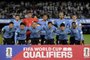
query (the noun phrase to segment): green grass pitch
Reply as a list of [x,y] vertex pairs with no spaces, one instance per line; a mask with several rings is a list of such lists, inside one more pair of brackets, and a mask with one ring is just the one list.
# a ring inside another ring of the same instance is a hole
[[90,34],[84,34],[84,38],[85,44],[90,44]]
[[[90,34],[84,34],[84,38],[85,44],[90,44]],[[2,38],[0,34],[0,44],[2,44]]]

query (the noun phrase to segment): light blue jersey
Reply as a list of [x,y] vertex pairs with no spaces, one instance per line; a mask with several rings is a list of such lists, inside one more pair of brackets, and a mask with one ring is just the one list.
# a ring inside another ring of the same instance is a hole
[[20,20],[16,21],[18,20],[14,20],[12,21],[14,24],[14,26],[16,29],[19,28],[20,24],[22,21]]
[[54,39],[54,37],[56,34],[57,28],[54,26],[53,25],[50,29],[47,25],[45,28],[46,36],[45,34],[45,39]]
[[58,39],[61,40],[68,40],[68,35],[70,32],[70,30],[68,29],[63,30],[59,29],[57,31]]
[[63,23],[64,23],[66,28],[68,28],[68,20],[64,19],[60,20],[62,19],[57,20],[55,21],[55,25],[58,27]]
[[71,31],[70,35],[71,37],[75,37],[75,40],[84,40],[83,35],[83,33],[81,29],[77,28],[75,29],[71,28],[71,30],[69,31]]
[[38,26],[35,28],[32,27],[32,25],[29,29],[31,33],[30,36],[30,38],[40,38],[40,36],[42,29],[40,26]]
[[5,38],[12,38],[13,37],[15,32],[15,28],[13,27],[14,28],[9,28],[9,26],[6,26],[2,28],[3,36]]

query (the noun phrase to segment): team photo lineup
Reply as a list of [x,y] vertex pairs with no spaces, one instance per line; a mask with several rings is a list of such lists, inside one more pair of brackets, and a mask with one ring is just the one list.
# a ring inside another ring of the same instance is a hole
[[90,60],[90,1],[88,0],[0,0],[0,60]]
[[[58,44],[63,45],[80,45],[84,44],[84,39],[83,35],[81,22],[77,19],[77,15],[75,14],[71,15],[71,21],[68,21],[68,20],[64,18],[64,13],[65,12],[61,11],[58,13],[59,19],[60,20],[53,20],[55,21],[50,20],[48,14],[43,14],[42,16],[42,20],[38,20],[38,17],[36,15],[32,15],[34,14],[30,11],[29,10],[26,14],[26,18],[22,19],[20,19],[20,16],[18,14],[14,16],[15,19],[13,21],[9,22],[9,24],[3,27],[1,33],[2,33],[3,43],[1,44],[8,45],[15,45],[13,44],[20,45],[28,45],[26,44],[36,45],[40,44],[41,45],[60,45]],[[70,36],[69,38],[67,37]]]

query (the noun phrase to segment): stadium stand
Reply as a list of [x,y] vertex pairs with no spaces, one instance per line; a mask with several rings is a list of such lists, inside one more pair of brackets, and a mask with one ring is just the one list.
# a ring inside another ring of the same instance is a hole
[[90,26],[88,18],[90,18],[90,2],[79,0],[74,0],[76,1],[72,0],[74,1],[70,0],[72,1],[68,0],[70,1],[63,0],[65,1],[61,0],[60,1],[58,0],[54,0],[56,1],[50,0],[38,0],[40,1],[36,0],[21,0],[23,1],[19,0],[21,1],[15,0],[11,1],[9,0],[2,0],[4,1],[0,1],[0,30],[1,32],[1,28],[6,25],[8,24],[4,22],[7,22],[15,17],[15,15],[18,15],[16,14],[20,15],[20,16],[22,19],[26,17],[26,13],[29,11],[31,11],[33,14],[34,15],[38,17],[38,18],[42,18],[42,15],[45,13],[49,15],[50,19],[54,18],[54,19],[58,18],[58,13],[61,11],[63,11],[65,15],[65,18],[69,18],[72,16],[70,15],[76,14],[79,19],[83,21],[87,22],[89,23],[84,23],[83,26],[82,30],[83,28],[84,33],[90,33]]
[[1,1],[0,4],[0,10],[1,14],[0,12],[0,18],[13,18],[15,14],[16,16],[17,12],[21,17],[22,18],[26,17],[25,16],[25,13],[29,10],[39,17],[40,18],[42,17],[40,16],[44,13],[47,13],[50,17],[51,18],[58,18],[58,15],[59,11],[63,11],[65,13],[65,17],[67,18],[71,18],[69,17],[73,14],[77,14],[78,16],[78,18],[90,18],[90,3],[88,2],[82,2],[84,1],[80,2],[74,2],[70,1],[66,2],[62,1],[64,2],[60,1],[55,1],[57,2],[50,1],[46,2],[48,1],[43,2],[41,1],[34,1],[36,2],[31,1],[33,2],[25,1],[26,2],[22,1],[18,2],[10,1]]

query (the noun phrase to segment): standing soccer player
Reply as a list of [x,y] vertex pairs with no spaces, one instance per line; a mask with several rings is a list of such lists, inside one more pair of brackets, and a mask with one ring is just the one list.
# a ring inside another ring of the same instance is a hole
[[20,23],[20,27],[16,30],[15,35],[15,43],[17,44],[21,44],[19,45],[24,44],[25,44],[26,38],[26,36],[27,28],[26,28],[24,23]]
[[37,26],[37,23],[35,22],[34,21],[29,29],[31,34],[30,33],[31,44],[33,45],[37,45],[39,42],[41,30],[42,30],[40,26]]
[[21,22],[25,23],[26,26],[29,27],[31,26],[33,22],[38,22],[38,19],[37,18],[33,18],[33,13],[31,12],[27,12],[27,17],[23,19],[23,21]]
[[67,43],[68,40],[68,36],[69,30],[66,28],[64,23],[62,23],[58,29],[57,31],[57,35],[58,39],[57,37],[58,41],[58,45],[59,44],[65,45],[69,43]]
[[59,14],[59,20],[56,20],[54,24],[56,24],[54,25],[58,27],[63,23],[64,23],[66,28],[68,24],[68,21],[64,18],[64,14],[65,13],[61,12]]
[[56,30],[57,30],[55,26],[54,26],[52,22],[48,22],[48,24],[45,29],[46,33],[45,37],[46,41],[46,44],[54,44],[54,38],[56,34]]
[[48,24],[48,15],[47,14],[43,14],[42,18],[43,20],[37,22],[40,24],[40,25],[45,26]]
[[19,28],[20,24],[22,21],[20,20],[20,16],[19,15],[15,15],[15,20],[12,21],[14,24],[15,29]]
[[[41,26],[43,30],[45,30],[45,26],[49,25],[48,24],[48,16],[49,15],[45,14],[42,16],[43,20],[38,22],[39,25],[40,23],[40,27]],[[41,43],[42,45],[46,43],[44,43],[45,41],[45,33],[42,33],[41,36]]]
[[81,29],[82,27],[81,22],[78,20],[76,15],[72,15],[72,19],[69,23],[71,29],[72,25],[72,22],[76,22],[77,27]]
[[71,31],[70,34],[70,43],[71,45],[75,44],[78,45],[82,44],[83,39],[84,40],[82,32],[83,31],[79,28],[78,27],[76,23],[77,22],[72,22],[72,26],[70,30]]
[[8,45],[11,44],[9,45],[14,44],[14,37],[13,39],[15,32],[14,23],[12,22],[10,22],[9,25],[2,28],[3,38],[4,38],[3,42],[6,46],[6,44]]

